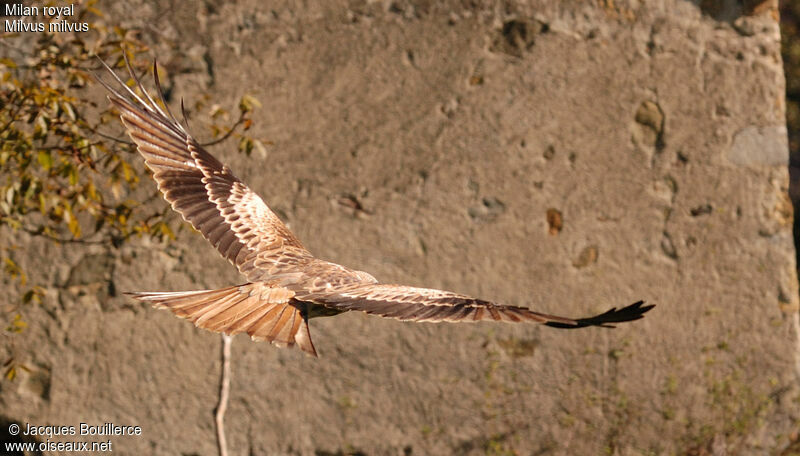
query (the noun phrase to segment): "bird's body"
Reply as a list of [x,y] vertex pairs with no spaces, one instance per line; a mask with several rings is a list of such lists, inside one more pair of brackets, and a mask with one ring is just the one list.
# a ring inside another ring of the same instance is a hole
[[[572,319],[539,313],[522,307],[500,305],[452,292],[379,283],[371,274],[315,258],[259,197],[231,172],[229,168],[203,149],[166,107],[162,109],[144,89],[129,64],[128,69],[143,95],[138,95],[120,80],[110,68],[105,66],[124,89],[122,93],[97,78],[110,92],[109,99],[120,112],[122,121],[144,159],[165,199],[228,260],[232,263],[247,280],[245,284],[214,290],[178,292],[129,292],[135,298],[172,311],[175,315],[190,320],[198,327],[231,335],[245,332],[255,340],[266,340],[280,346],[296,345],[309,354],[316,355],[309,331],[308,320],[313,317],[334,315],[353,310],[406,321],[427,322],[465,322],[486,320],[516,322],[533,322],[561,328],[575,328],[587,326],[609,326],[613,323],[636,320],[653,307],[640,301],[624,308],[585,319]],[[161,90],[154,64],[154,78],[160,96]]]

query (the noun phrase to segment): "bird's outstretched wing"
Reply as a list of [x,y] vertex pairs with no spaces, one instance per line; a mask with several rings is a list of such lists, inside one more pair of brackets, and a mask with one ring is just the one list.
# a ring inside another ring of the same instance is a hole
[[[482,321],[535,322],[559,328],[576,328],[590,326],[612,327],[616,323],[637,320],[653,307],[640,301],[619,310],[615,308],[594,317],[573,319],[539,313],[522,307],[500,305],[451,292],[378,283],[368,274],[314,258],[263,201],[224,165],[203,149],[182,124],[176,120],[165,103],[154,62],[154,79],[163,108],[145,90],[126,58],[128,69],[142,96],[130,88],[103,62],[121,88],[117,90],[98,77],[98,81],[110,92],[109,99],[120,112],[122,121],[144,159],[165,199],[250,281],[269,281],[272,286],[286,286],[297,302],[317,304],[334,313],[352,310],[408,321]],[[163,294],[137,294],[143,300],[169,298]],[[218,311],[222,308],[203,301],[202,312]],[[317,314],[327,314],[320,308]]]
[[592,326],[613,327],[613,324],[640,319],[648,311],[655,306],[640,301],[620,309],[614,308],[602,314],[587,318],[573,319],[536,312],[523,307],[500,305],[490,302],[446,291],[396,285],[380,284],[352,283],[336,287],[318,288],[305,291],[296,291],[296,299],[315,303],[339,311],[355,310],[385,317],[408,321],[427,322],[470,322],[483,320],[513,322],[533,322],[566,329]]
[[98,81],[110,92],[108,98],[117,109],[129,135],[136,144],[165,199],[228,260],[232,263],[252,282],[268,277],[279,282],[282,276],[297,276],[297,266],[313,258],[294,235],[255,193],[233,174],[229,168],[203,149],[182,124],[175,119],[164,100],[155,63],[153,72],[156,86],[163,108],[146,92],[127,59],[126,63],[131,76],[138,86],[141,96],[126,85],[108,65],[102,63],[122,88],[117,90],[97,76]]

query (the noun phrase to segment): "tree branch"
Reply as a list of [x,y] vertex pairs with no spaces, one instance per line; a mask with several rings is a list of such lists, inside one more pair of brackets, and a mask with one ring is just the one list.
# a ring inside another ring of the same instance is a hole
[[230,366],[231,346],[232,336],[222,334],[222,353],[221,351],[222,364],[219,396],[219,400],[215,412],[215,423],[219,456],[227,456],[227,449],[226,438],[224,428],[224,415],[226,411],[229,396],[230,382]]
[[223,136],[214,140],[201,144],[205,147],[215,145],[224,141],[230,137],[238,127],[246,121],[246,113],[242,110],[238,119],[228,130]]

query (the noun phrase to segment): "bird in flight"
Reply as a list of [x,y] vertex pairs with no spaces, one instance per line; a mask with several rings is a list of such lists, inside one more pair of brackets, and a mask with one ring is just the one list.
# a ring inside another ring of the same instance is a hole
[[96,75],[97,79],[109,92],[108,98],[119,113],[127,132],[135,143],[166,201],[247,278],[244,284],[213,290],[170,292],[135,292],[126,293],[136,299],[170,311],[200,328],[232,335],[245,332],[255,341],[268,341],[280,347],[297,346],[306,353],[317,356],[308,327],[309,319],[355,311],[411,322],[461,322],[494,321],[538,323],[557,328],[612,327],[616,323],[637,320],[655,306],[640,301],[620,309],[614,308],[593,317],[574,319],[541,313],[522,307],[499,304],[447,291],[381,283],[371,275],[314,257],[264,202],[224,164],[209,153],[190,135],[182,101],[183,124],[176,119],[165,102],[154,60],[153,77],[161,105],[146,91],[126,57],[127,68],[140,93],[133,90],[103,61],[104,66],[121,87],[116,89]]

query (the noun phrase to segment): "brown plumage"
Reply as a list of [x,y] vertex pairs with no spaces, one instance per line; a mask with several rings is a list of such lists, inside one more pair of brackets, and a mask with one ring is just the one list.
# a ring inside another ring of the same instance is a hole
[[640,301],[618,310],[614,308],[597,316],[581,319],[572,319],[535,312],[526,308],[502,305],[446,291],[378,283],[370,274],[315,258],[256,194],[234,175],[229,168],[203,149],[188,132],[185,125],[176,120],[163,100],[155,62],[153,76],[164,109],[146,92],[127,60],[126,64],[142,95],[136,94],[103,62],[123,90],[118,90],[97,78],[110,92],[109,99],[121,114],[122,121],[145,161],[166,201],[246,277],[248,283],[223,289],[181,292],[136,292],[128,294],[139,300],[151,303],[157,308],[164,308],[204,329],[229,334],[247,333],[252,339],[269,341],[279,346],[298,345],[303,351],[316,356],[308,328],[308,319],[318,316],[329,316],[352,310],[406,321],[425,322],[471,322],[478,321],[535,322],[559,328],[577,328],[589,326],[613,327],[612,324],[639,319],[653,307]]

